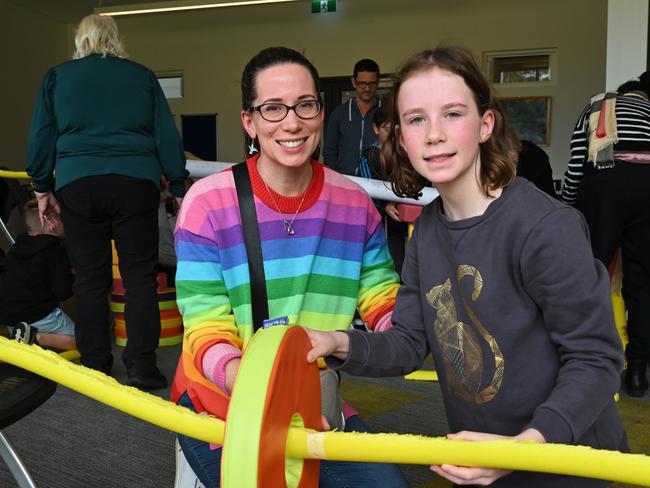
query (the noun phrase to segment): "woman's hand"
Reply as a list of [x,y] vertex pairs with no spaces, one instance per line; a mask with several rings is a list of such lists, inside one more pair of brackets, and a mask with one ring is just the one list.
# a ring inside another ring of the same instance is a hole
[[394,220],[400,222],[401,220],[399,216],[399,212],[397,208],[397,204],[394,202],[390,202],[385,205],[384,210],[386,214]]
[[61,226],[60,215],[60,208],[57,200],[53,193],[49,191],[47,192],[38,192],[34,191],[37,201],[39,214],[39,218],[43,227],[46,232],[57,232]]
[[311,342],[312,348],[307,355],[307,361],[311,363],[315,361],[320,357],[333,356],[339,359],[344,360],[349,356],[349,338],[347,334],[341,331],[327,332],[323,332],[305,328]]
[[[491,484],[495,481],[511,473],[513,471],[493,468],[486,468],[466,467],[451,465],[433,465],[429,468],[440,476],[443,477],[457,485],[477,485],[486,486]],[[529,440],[541,443],[545,443],[545,439],[541,433],[535,429],[528,429],[515,436],[504,436],[492,434],[467,431],[463,431],[453,434],[448,434],[447,439],[478,441],[511,439],[522,440]]]

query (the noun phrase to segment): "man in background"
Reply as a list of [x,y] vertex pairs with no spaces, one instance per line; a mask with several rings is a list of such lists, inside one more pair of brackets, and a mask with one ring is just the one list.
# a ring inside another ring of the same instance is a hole
[[370,59],[362,59],[355,64],[353,72],[352,83],[357,95],[339,106],[331,113],[326,131],[323,154],[325,164],[335,170],[343,174],[352,175],[356,174],[362,152],[378,140],[373,130],[373,116],[380,103],[377,96],[377,91],[380,73],[377,63]]

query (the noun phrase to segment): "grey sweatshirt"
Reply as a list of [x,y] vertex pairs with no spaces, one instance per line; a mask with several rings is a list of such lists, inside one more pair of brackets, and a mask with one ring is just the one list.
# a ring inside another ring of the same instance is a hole
[[373,130],[373,119],[376,109],[380,106],[379,102],[367,111],[365,115],[362,114],[354,98],[350,98],[346,103],[335,108],[331,114],[328,122],[323,151],[323,160],[326,165],[342,174],[355,175],[362,151],[377,141],[377,137]]
[[[587,229],[581,214],[538,190],[533,184],[519,177],[481,216],[451,222],[444,215],[440,198],[426,207],[417,222],[403,268],[403,282],[393,316],[393,328],[383,333],[350,332],[350,356],[344,364],[327,361],[354,375],[381,376],[403,375],[419,368],[428,352],[433,354],[451,431],[468,430],[514,436],[530,426],[540,431],[548,442],[585,445],[603,449],[627,450],[626,436],[613,400],[618,389],[623,362],[622,346],[614,324],[607,270],[592,256]],[[515,471],[492,486],[555,486],[588,487],[607,486],[607,482]]]

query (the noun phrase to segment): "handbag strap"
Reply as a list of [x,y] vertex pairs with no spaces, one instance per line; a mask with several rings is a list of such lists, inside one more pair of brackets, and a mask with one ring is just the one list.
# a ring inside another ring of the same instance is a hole
[[232,167],[237,194],[248,261],[251,293],[251,302],[254,333],[263,326],[263,323],[269,316],[266,283],[262,255],[262,250],[252,188],[246,162],[242,162]]

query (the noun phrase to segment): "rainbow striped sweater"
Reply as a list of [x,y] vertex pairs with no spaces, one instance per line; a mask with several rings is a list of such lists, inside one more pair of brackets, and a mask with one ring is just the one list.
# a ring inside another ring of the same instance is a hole
[[[270,318],[287,316],[290,323],[321,330],[346,330],[357,308],[371,329],[390,320],[399,284],[386,244],[380,216],[368,195],[357,184],[312,160],[313,177],[301,206],[302,197],[284,197],[267,188],[256,170],[257,157],[247,160],[257,213],[267,287]],[[202,374],[202,357],[214,345],[224,343],[243,349],[253,333],[249,272],[235,185],[231,169],[205,178],[194,184],[186,196],[178,219],[175,238],[178,263],[176,279],[178,305],[183,316],[185,329],[182,353],[172,391],[173,402],[186,390],[196,408],[224,418],[227,407],[227,396]],[[285,216],[291,219],[298,208],[293,225],[295,235],[288,235],[282,222]]]

